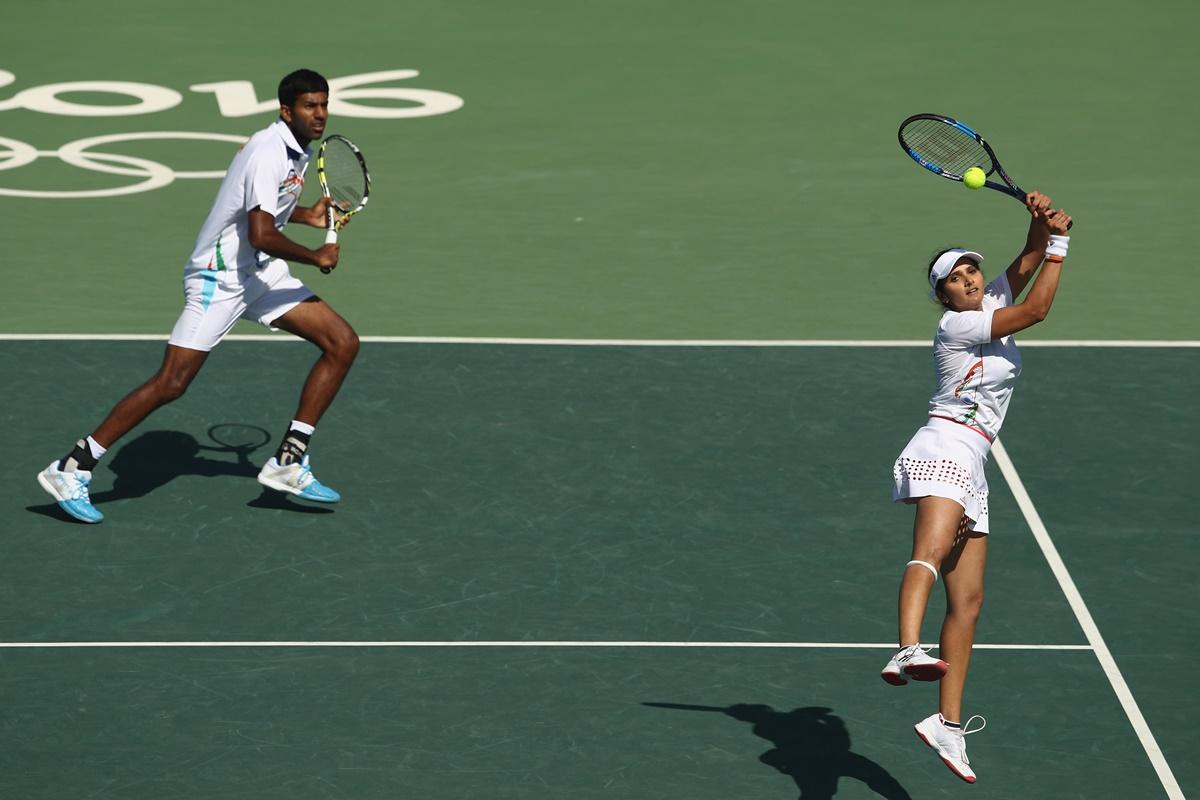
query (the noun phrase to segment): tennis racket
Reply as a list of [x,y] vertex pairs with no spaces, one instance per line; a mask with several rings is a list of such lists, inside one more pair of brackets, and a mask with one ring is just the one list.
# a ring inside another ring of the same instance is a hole
[[1013,197],[1024,204],[1026,193],[1014,182],[1001,165],[991,147],[982,136],[963,123],[944,115],[927,113],[910,116],[901,123],[898,133],[899,144],[913,160],[933,173],[948,179],[961,182],[966,171],[977,166],[988,176],[998,176],[1003,183],[986,179],[985,186]]
[[[369,199],[371,181],[365,160],[360,150],[348,138],[338,135],[331,135],[324,140],[319,149],[317,161],[318,178],[322,194],[330,201],[326,209],[327,223],[326,244],[336,243],[340,231],[351,217],[364,209]],[[328,274],[330,268],[322,268],[322,272]]]

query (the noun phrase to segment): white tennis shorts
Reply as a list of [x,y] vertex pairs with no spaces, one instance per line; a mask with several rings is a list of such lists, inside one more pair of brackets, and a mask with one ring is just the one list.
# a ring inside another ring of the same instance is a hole
[[185,268],[183,283],[185,301],[184,308],[170,336],[169,343],[189,349],[210,351],[228,334],[238,320],[244,317],[255,320],[270,329],[272,322],[296,306],[314,295],[301,281],[291,275],[286,262],[280,259],[272,259],[262,269],[220,270]]
[[913,503],[923,496],[945,497],[961,504],[973,530],[980,533],[988,533],[988,490],[985,473],[985,467],[991,443],[975,430],[948,420],[930,418],[925,426],[917,431],[894,464],[893,502]]

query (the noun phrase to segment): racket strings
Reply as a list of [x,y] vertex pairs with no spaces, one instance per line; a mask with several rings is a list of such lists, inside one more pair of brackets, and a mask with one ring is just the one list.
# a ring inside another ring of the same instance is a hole
[[358,208],[366,194],[366,178],[357,156],[346,146],[331,141],[323,154],[321,171],[330,196],[345,212]]
[[986,149],[973,137],[957,128],[937,120],[920,119],[907,124],[901,134],[906,145],[923,159],[948,173],[960,176],[970,167],[979,167],[990,174],[994,169],[992,160]]

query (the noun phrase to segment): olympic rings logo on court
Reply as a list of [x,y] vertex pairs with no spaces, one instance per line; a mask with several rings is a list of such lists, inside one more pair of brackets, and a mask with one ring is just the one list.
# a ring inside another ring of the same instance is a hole
[[[177,179],[222,178],[226,170],[192,171],[176,170],[155,160],[115,153],[96,152],[91,148],[123,142],[151,140],[201,140],[244,144],[249,137],[231,134],[170,131],[107,134],[76,140],[53,150],[42,150],[17,139],[0,136],[0,172],[19,169],[44,158],[56,158],[69,166],[138,180],[120,187],[82,190],[37,190],[0,187],[0,196],[31,198],[94,198],[119,196],[161,189]],[[153,84],[122,81],[74,81],[27,88],[0,102],[0,112],[19,109],[47,114],[78,117],[124,116],[157,113],[182,104],[184,96],[173,89]],[[420,74],[415,70],[405,69],[358,74],[329,79],[331,116],[377,119],[417,118],[454,112],[465,104],[462,98],[446,92],[406,87],[370,86],[385,81],[407,80]],[[222,117],[242,117],[265,113],[279,106],[275,99],[259,100],[250,81],[226,81],[189,86],[190,91],[215,95],[218,111]],[[60,95],[85,92],[117,95],[134,99],[134,103],[96,105],[65,100]],[[0,68],[0,88],[15,82],[15,74]],[[351,101],[372,99],[399,102],[404,105],[366,105]]]
[[92,152],[91,148],[101,145],[129,141],[173,139],[208,140],[244,144],[249,137],[230,134],[191,132],[138,132],[111,134],[76,140],[53,150],[39,150],[25,142],[0,136],[0,172],[16,169],[32,164],[42,157],[56,158],[69,165],[91,171],[138,178],[138,182],[118,187],[74,191],[10,189],[0,186],[0,196],[32,198],[93,198],[118,196],[150,191],[165,187],[178,178],[188,179],[219,178],[224,176],[226,170],[198,171],[179,171],[153,160],[115,153]]

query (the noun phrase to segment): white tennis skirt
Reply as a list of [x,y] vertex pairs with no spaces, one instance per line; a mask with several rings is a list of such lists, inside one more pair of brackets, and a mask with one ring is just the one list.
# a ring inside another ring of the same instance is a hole
[[925,426],[918,430],[896,460],[894,467],[893,502],[915,503],[918,498],[928,496],[946,497],[961,504],[973,530],[980,533],[988,533],[988,489],[984,472],[991,442],[975,430],[949,420],[930,418]]

